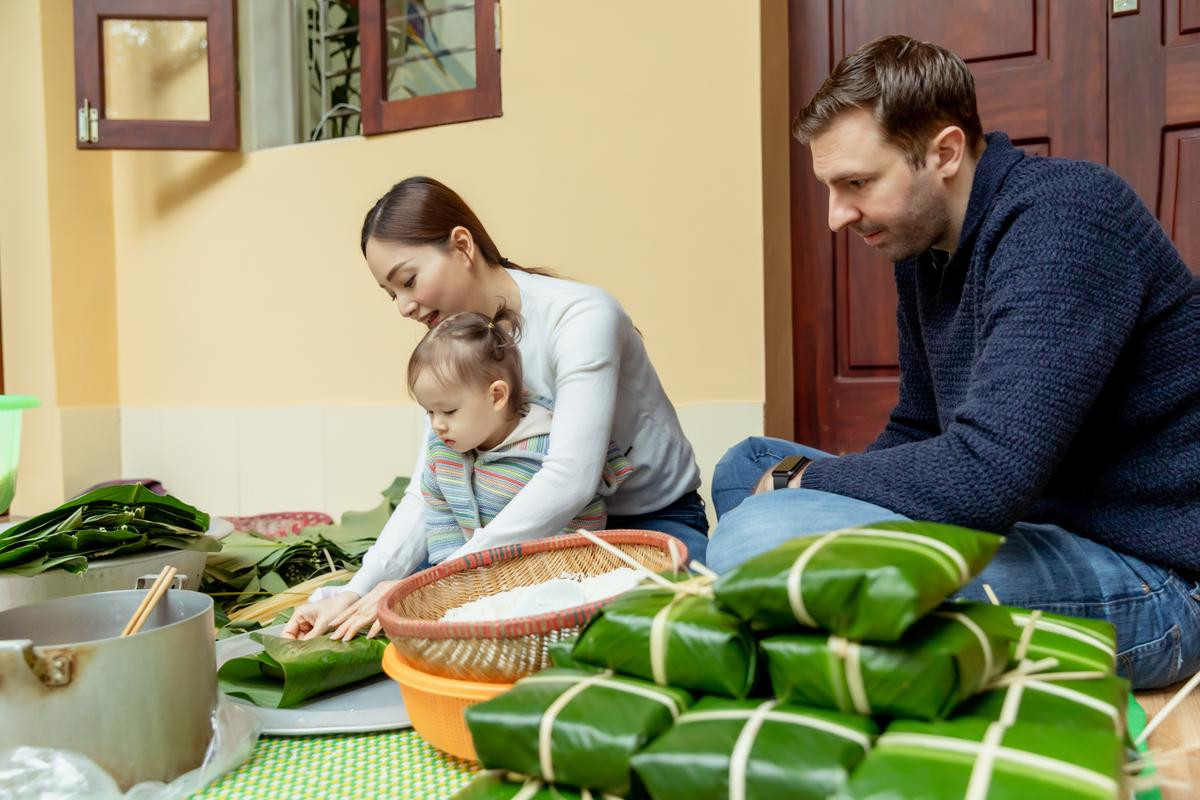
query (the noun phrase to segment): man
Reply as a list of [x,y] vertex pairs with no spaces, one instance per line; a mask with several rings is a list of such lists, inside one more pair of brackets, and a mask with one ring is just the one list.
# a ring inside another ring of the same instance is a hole
[[[867,44],[841,61],[794,123],[793,134],[811,147],[814,173],[829,189],[829,226],[850,231],[897,263],[900,399],[880,437],[863,453],[836,457],[787,441],[757,438],[739,444],[718,464],[713,491],[719,521],[708,550],[708,563],[720,572],[791,537],[882,519],[912,518],[952,523],[1004,533],[1008,540],[985,571],[962,595],[983,600],[982,582],[990,583],[1004,603],[1112,621],[1119,631],[1119,670],[1139,687],[1165,686],[1200,668],[1200,418],[1200,303],[1194,279],[1153,216],[1126,183],[1102,165],[1024,155],[1003,133],[982,134],[971,75],[962,59],[940,47],[893,35]],[[771,492],[773,468],[788,488]]]

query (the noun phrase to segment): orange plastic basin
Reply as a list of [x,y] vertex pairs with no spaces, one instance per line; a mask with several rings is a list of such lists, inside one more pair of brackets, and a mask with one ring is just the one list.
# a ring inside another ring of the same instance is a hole
[[406,708],[416,732],[432,745],[448,754],[465,760],[476,761],[477,757],[464,714],[467,707],[503,693],[512,687],[512,683],[489,683],[460,680],[433,675],[416,669],[408,664],[399,656],[394,645],[389,644],[385,651],[382,664],[385,673],[399,684]]

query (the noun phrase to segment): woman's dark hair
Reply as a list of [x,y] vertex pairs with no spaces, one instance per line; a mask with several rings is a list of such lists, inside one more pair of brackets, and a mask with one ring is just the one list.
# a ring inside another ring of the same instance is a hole
[[461,382],[484,387],[497,380],[505,380],[509,387],[508,409],[513,416],[524,416],[528,405],[524,397],[522,361],[517,344],[521,331],[520,316],[502,305],[492,318],[478,312],[461,312],[448,317],[426,333],[414,350],[408,364],[407,379],[410,395],[419,375],[426,370],[431,370],[436,381],[444,386]]
[[965,62],[956,54],[940,46],[901,35],[890,35],[878,38],[858,48],[837,65],[810,101],[796,116],[791,129],[795,138],[805,144],[828,128],[838,116],[849,110],[862,109],[872,113],[886,141],[901,150],[912,167],[917,170],[924,164],[926,148],[931,138],[945,125],[956,125],[964,131],[968,148],[977,153],[983,139],[981,123],[978,115],[973,77]]
[[453,228],[461,226],[469,231],[486,262],[493,266],[502,266],[536,274],[554,276],[553,272],[544,269],[524,267],[501,256],[500,251],[476,215],[459,195],[441,182],[429,177],[412,176],[396,184],[373,205],[364,220],[361,236],[361,246],[364,256],[369,238],[414,245],[438,245],[447,248]]

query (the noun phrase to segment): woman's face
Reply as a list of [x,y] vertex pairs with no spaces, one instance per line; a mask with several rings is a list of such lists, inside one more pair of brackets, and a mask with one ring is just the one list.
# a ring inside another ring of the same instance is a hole
[[370,238],[367,243],[365,254],[370,271],[380,286],[396,303],[401,315],[421,322],[431,329],[441,319],[462,311],[478,311],[482,307],[472,266],[473,246],[468,233],[465,241],[454,234],[465,229],[457,228],[451,233],[451,245],[448,249],[438,245],[413,245]]

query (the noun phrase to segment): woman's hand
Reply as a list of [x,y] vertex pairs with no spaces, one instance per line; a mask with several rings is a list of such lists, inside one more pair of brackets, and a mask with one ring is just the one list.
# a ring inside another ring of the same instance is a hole
[[378,604],[381,598],[400,581],[382,581],[361,598],[343,610],[332,620],[331,625],[336,627],[330,639],[348,641],[369,624],[368,638],[372,638],[382,629],[377,617]]
[[345,591],[317,602],[306,603],[297,607],[281,634],[284,638],[299,639],[310,639],[321,635],[333,625],[335,619],[360,598],[355,592]]

